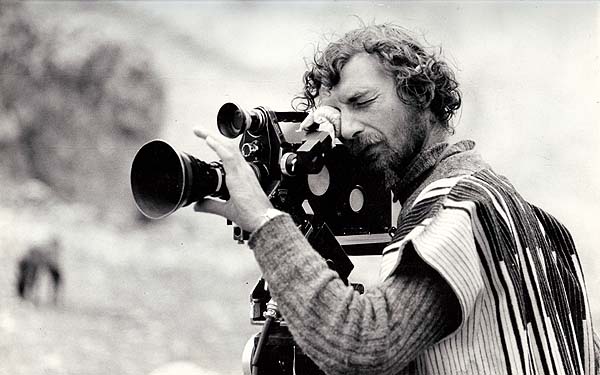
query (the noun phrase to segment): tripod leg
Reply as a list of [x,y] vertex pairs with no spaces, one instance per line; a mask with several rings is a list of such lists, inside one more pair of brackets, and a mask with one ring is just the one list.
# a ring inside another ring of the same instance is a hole
[[260,335],[259,340],[252,358],[251,365],[251,375],[258,375],[258,364],[262,350],[265,345],[266,341],[268,337],[269,331],[270,326],[274,318],[269,316],[267,317]]

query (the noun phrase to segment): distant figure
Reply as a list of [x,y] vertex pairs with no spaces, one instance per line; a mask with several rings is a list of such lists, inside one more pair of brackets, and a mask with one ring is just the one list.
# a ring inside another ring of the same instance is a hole
[[23,300],[28,300],[38,305],[41,300],[44,290],[40,290],[44,282],[43,278],[46,277],[49,282],[49,287],[47,287],[47,301],[51,301],[55,305],[57,305],[62,282],[62,271],[59,262],[60,244],[58,238],[54,237],[47,241],[38,244],[34,244],[29,248],[28,252],[21,257],[18,264],[16,285],[18,296]]

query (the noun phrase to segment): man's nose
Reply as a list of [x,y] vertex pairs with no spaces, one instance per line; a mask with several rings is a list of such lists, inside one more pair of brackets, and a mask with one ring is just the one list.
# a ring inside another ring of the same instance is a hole
[[348,140],[352,139],[357,138],[359,134],[363,132],[364,128],[360,121],[359,121],[351,114],[346,113],[342,112],[341,117],[341,137]]

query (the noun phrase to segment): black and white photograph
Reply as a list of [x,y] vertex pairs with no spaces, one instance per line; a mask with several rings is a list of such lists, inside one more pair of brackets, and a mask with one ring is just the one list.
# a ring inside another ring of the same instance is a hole
[[600,3],[593,1],[342,1],[63,0],[0,1],[0,375],[387,375],[596,375],[600,369],[600,203]]

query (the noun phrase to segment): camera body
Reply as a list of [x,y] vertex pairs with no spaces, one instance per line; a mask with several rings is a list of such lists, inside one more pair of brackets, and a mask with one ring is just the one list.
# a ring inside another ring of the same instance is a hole
[[221,107],[217,117],[217,122],[220,132],[229,137],[240,137],[239,147],[246,160],[253,168],[264,190],[275,207],[290,214],[300,226],[307,217],[313,222],[325,222],[347,255],[361,255],[380,254],[383,247],[390,239],[389,233],[393,228],[391,193],[384,188],[382,177],[367,169],[362,162],[349,152],[348,148],[325,132],[297,132],[298,124],[308,115],[303,112],[276,112],[264,107],[258,107],[248,111],[233,103],[227,103]]

